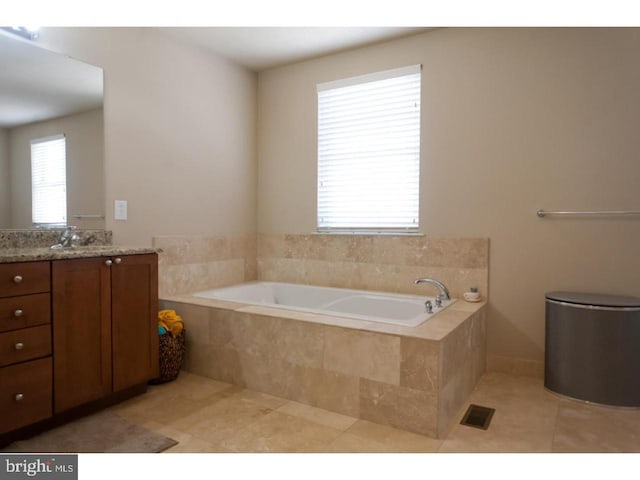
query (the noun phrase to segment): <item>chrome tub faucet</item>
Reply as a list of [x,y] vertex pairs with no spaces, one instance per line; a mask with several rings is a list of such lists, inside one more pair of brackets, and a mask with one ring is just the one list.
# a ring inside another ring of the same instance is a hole
[[431,278],[420,278],[415,280],[414,284],[426,283],[431,284],[437,287],[439,291],[439,297],[445,300],[449,300],[451,299],[449,291],[445,285],[441,282],[435,279]]

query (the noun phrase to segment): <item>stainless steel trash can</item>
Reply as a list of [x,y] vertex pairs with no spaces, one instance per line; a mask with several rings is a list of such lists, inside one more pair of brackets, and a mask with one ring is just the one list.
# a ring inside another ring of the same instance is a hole
[[546,294],[545,337],[545,388],[568,397],[606,405],[623,406],[640,406],[640,298],[623,296],[567,292],[551,292]]

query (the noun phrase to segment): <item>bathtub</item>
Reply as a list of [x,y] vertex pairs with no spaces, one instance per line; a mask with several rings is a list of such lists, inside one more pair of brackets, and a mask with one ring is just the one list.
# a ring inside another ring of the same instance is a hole
[[[271,282],[250,282],[234,286],[193,293],[194,297],[224,300],[248,304],[267,306],[276,306],[280,308],[345,317],[411,327],[418,326],[456,301],[443,299],[441,308],[435,307],[435,297],[385,293],[368,291]],[[433,314],[426,313],[425,302],[429,299],[433,306]]]

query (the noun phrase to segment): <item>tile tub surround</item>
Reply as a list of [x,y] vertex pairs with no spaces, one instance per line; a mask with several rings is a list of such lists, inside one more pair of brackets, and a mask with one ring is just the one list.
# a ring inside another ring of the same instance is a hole
[[415,432],[436,438],[444,436],[485,369],[485,303],[470,304],[460,300],[418,327],[407,327],[329,316],[178,295],[164,297],[160,303],[161,308],[175,309],[185,320],[187,343],[184,369],[193,373],[346,415]]
[[[57,228],[51,229],[17,230],[0,230],[0,249],[33,248],[47,248],[57,243],[61,234],[64,229]],[[74,232],[81,238],[75,243],[80,246],[107,246],[112,244],[112,232],[108,230],[97,230],[79,229]]]
[[415,286],[414,279],[422,277],[432,277],[444,282],[454,298],[461,298],[463,293],[471,287],[477,287],[483,297],[488,297],[488,272],[489,240],[485,238],[462,238],[452,237],[396,235],[303,234],[258,234],[257,275],[259,280],[309,284],[314,285],[424,295],[438,294],[435,287],[423,284]]
[[256,261],[256,234],[225,236],[154,236],[152,242],[154,247],[162,249],[159,259],[159,294],[163,296],[193,292],[256,280],[257,276]]

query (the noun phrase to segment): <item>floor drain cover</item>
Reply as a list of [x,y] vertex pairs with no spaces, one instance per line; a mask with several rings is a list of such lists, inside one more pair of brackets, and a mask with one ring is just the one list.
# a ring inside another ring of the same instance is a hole
[[493,415],[495,411],[495,409],[472,404],[471,403],[460,423],[464,425],[487,430],[491,421]]

